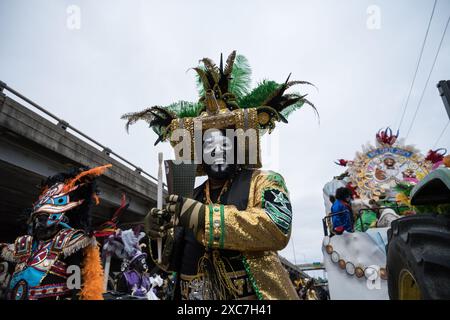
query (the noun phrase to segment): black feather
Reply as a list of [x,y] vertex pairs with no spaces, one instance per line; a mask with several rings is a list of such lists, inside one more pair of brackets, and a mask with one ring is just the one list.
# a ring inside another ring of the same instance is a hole
[[228,79],[231,75],[234,63],[236,56],[236,50],[234,50],[228,57],[226,63],[225,69],[224,71],[224,75],[228,77]]

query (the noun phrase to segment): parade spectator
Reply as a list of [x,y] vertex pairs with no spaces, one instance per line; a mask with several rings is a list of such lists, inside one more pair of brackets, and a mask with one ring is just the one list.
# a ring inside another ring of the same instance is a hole
[[334,233],[340,235],[345,231],[349,232],[353,232],[353,220],[351,206],[351,191],[347,188],[343,187],[336,190],[335,200],[331,208],[331,213],[337,215],[333,215],[332,218],[333,229]]

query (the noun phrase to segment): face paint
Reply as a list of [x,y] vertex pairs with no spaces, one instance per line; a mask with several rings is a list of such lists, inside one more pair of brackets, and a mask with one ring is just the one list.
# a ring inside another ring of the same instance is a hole
[[40,196],[38,201],[34,205],[33,210],[33,214],[41,213],[56,214],[61,214],[74,208],[82,204],[83,200],[77,201],[70,201],[70,193],[76,190],[79,186],[76,186],[68,191],[64,192],[64,183],[57,183],[50,188],[44,193]]
[[131,267],[133,268],[140,273],[147,272],[148,270],[147,259],[146,261],[147,255],[144,253],[142,253],[132,259],[131,263]]
[[147,263],[145,258],[142,258],[140,262],[140,265],[142,269],[141,271],[143,272],[147,272],[148,268]]
[[57,224],[53,223],[49,220],[49,215],[44,213],[36,215],[35,215],[32,222],[32,232],[33,236],[37,238],[39,240],[47,240],[53,237],[58,231]]
[[47,239],[53,236],[61,228],[69,228],[71,227],[67,224],[68,220],[65,213],[81,205],[84,200],[75,201],[71,201],[70,193],[76,190],[81,185],[78,185],[68,190],[65,190],[66,185],[61,182],[55,184],[43,192],[33,207],[33,211],[31,215],[31,233],[41,240]]
[[234,145],[233,140],[225,136],[221,130],[209,130],[204,134],[203,155],[203,161],[205,170],[208,176],[217,179],[221,180],[230,178],[236,170],[236,166],[234,156]]
[[49,228],[56,225],[60,225],[65,228],[69,228],[70,226],[66,224],[67,220],[64,213],[71,210],[82,204],[84,200],[75,201],[71,201],[70,197],[70,193],[76,190],[80,185],[74,187],[68,191],[64,191],[65,187],[65,183],[56,183],[42,194],[34,205],[33,210],[32,217],[46,215],[46,226]]

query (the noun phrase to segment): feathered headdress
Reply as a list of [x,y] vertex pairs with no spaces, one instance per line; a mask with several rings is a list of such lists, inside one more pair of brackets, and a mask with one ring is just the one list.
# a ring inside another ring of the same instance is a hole
[[93,203],[98,204],[97,188],[95,179],[113,165],[106,165],[93,168],[84,167],[74,168],[66,172],[62,172],[48,178],[40,184],[41,192],[37,201],[33,204],[33,208],[30,211],[29,222],[37,214],[45,213],[49,214],[49,219],[48,224],[60,224],[64,227],[69,227],[68,222],[70,222],[70,226],[79,229],[83,229],[88,232],[91,232],[90,210]]
[[199,66],[192,68],[196,73],[198,92],[200,97],[198,102],[179,101],[165,107],[157,106],[151,107],[140,112],[124,114],[121,119],[127,120],[126,127],[128,132],[129,126],[140,120],[148,122],[150,126],[158,135],[155,145],[159,142],[170,139],[172,132],[179,128],[192,130],[194,121],[201,121],[203,131],[210,128],[224,129],[225,128],[260,129],[271,132],[275,127],[276,122],[282,122],[287,123],[287,117],[294,111],[306,104],[312,107],[318,115],[315,106],[304,95],[297,93],[287,93],[286,91],[296,85],[313,85],[306,81],[290,81],[290,75],[282,84],[269,80],[262,80],[254,89],[250,89],[251,81],[251,71],[247,59],[233,51],[228,57],[224,65],[221,55],[219,67],[209,58],[201,58]]

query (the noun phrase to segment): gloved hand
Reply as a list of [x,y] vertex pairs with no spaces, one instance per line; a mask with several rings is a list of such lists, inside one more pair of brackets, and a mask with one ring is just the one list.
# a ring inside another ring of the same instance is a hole
[[147,215],[144,220],[145,224],[145,231],[148,236],[153,239],[162,238],[167,235],[167,230],[174,226],[173,222],[171,219],[171,215],[165,209],[161,209],[153,208]]
[[191,229],[194,233],[195,236],[199,230],[204,227],[205,221],[205,214],[207,207],[207,205],[195,200],[188,198],[184,198],[180,196],[176,195],[169,195],[166,199],[166,204],[165,208],[168,213],[175,216],[174,223],[181,226]]

